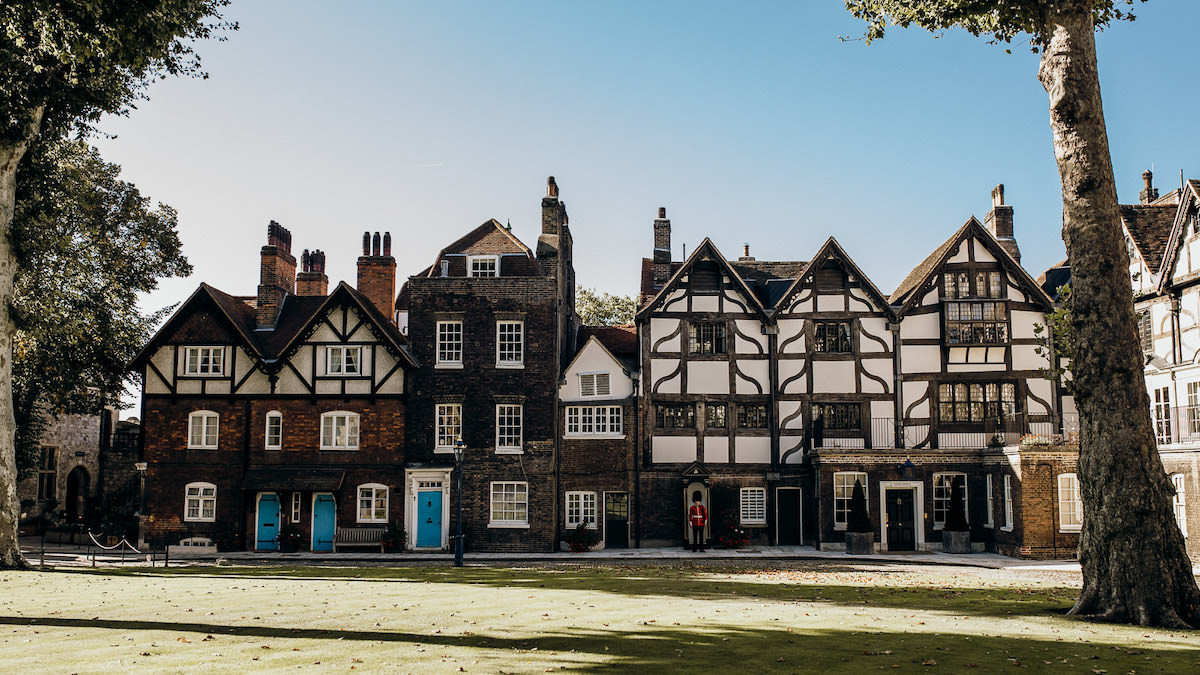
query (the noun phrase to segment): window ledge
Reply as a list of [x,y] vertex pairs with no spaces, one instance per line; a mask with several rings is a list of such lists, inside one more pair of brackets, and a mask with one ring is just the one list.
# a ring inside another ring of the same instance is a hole
[[220,446],[194,446],[190,445],[185,449],[192,450],[218,450]]
[[433,449],[434,454],[454,454],[454,448],[450,446],[437,446]]
[[189,519],[185,517],[183,520],[185,522],[193,522],[210,523],[215,522],[215,518],[211,519],[205,519],[197,518]]
[[376,525],[383,524],[385,525],[390,521],[386,520],[357,520],[355,524],[366,525],[370,525],[374,524]]
[[498,369],[524,369],[525,367],[524,362],[497,362],[496,367]]
[[847,524],[839,523],[835,523],[834,527],[835,531],[846,531],[847,529]]
[[999,530],[1006,532],[1011,532],[1015,529],[1014,528],[1013,526],[1002,526]]
[[439,362],[434,365],[434,369],[463,369],[463,362]]
[[[575,523],[566,523],[566,530],[574,530],[578,527],[579,523],[577,522]],[[589,523],[586,529],[594,531],[598,529],[597,525],[594,523]]]
[[359,451],[359,447],[319,447],[319,451],[332,452],[355,452]]
[[763,528],[767,527],[766,521],[754,521],[752,522],[741,522],[741,527],[756,528]]
[[564,439],[626,439],[626,434],[582,434],[577,433],[575,434],[564,434]]
[[529,529],[530,525],[527,523],[522,523],[510,521],[493,521],[488,523],[488,529]]
[[1082,528],[1081,526],[1060,526],[1059,531],[1061,533],[1080,533]]
[[995,528],[994,524],[990,523],[985,523],[983,526],[984,528],[993,529]]
[[494,453],[496,454],[519,455],[524,453],[523,448],[497,448]]

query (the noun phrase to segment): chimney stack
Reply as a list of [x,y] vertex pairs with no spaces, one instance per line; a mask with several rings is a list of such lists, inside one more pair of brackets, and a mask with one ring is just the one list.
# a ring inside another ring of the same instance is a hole
[[1144,188],[1139,195],[1141,205],[1147,205],[1159,198],[1159,190],[1152,186],[1153,172],[1147,169],[1142,175],[1144,182]]
[[390,233],[381,234],[376,231],[372,237],[371,232],[363,232],[363,255],[357,260],[357,289],[368,298],[389,321],[395,321],[394,305],[396,296],[395,281],[396,260],[391,256],[391,240]]
[[540,267],[550,275],[558,277],[561,271],[571,265],[570,254],[570,237],[566,230],[568,221],[565,204],[559,200],[559,190],[554,177],[550,176],[547,180],[547,192],[541,203],[542,209],[542,232],[538,239],[536,254]]
[[750,255],[750,246],[748,242],[745,242],[743,248],[743,255],[739,259],[739,261],[753,261],[756,259]]
[[985,217],[985,227],[996,239],[1004,250],[1019,264],[1021,260],[1021,254],[1014,235],[1013,207],[1004,203],[1004,187],[1002,183],[993,188],[992,195],[993,207]]
[[301,258],[301,270],[296,277],[296,296],[324,296],[328,294],[328,278],[325,272],[325,253],[318,249],[311,251],[304,249]]
[[665,207],[659,207],[658,215],[653,224],[654,241],[653,258],[653,280],[655,288],[661,288],[671,276],[671,224],[667,216]]
[[261,250],[260,280],[256,312],[258,329],[273,328],[277,320],[279,311],[287,295],[295,293],[296,273],[296,260],[290,253],[292,239],[291,232],[272,219],[268,226],[268,242]]

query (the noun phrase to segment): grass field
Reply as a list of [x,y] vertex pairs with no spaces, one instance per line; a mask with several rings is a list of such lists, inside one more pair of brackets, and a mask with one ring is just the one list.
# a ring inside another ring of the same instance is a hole
[[4,672],[173,672],[317,669],[344,672],[537,672],[603,669],[726,673],[874,670],[1004,672],[1022,668],[1044,671],[1095,673],[1200,672],[1200,632],[1172,632],[1090,623],[1062,616],[1077,592],[1075,575],[893,565],[865,567],[810,562],[777,569],[698,567],[416,568],[276,568],[244,567],[0,573],[0,665]]

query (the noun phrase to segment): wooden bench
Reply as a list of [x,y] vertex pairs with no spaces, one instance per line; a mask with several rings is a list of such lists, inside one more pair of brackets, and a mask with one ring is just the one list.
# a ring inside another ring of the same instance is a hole
[[378,546],[382,554],[383,548],[382,538],[386,531],[384,527],[368,527],[366,528],[338,528],[336,532],[333,547],[334,552],[337,552],[339,547],[352,546]]

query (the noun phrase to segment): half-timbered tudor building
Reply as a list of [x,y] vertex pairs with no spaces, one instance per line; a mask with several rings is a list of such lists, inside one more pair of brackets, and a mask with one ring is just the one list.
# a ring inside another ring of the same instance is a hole
[[428,270],[409,278],[400,295],[405,307],[398,313],[420,366],[411,376],[408,416],[406,483],[409,507],[406,528],[410,549],[439,550],[452,546],[451,484],[456,443],[463,442],[463,524],[466,551],[548,551],[558,549],[557,457],[559,376],[567,356],[574,356],[575,316],[571,233],[554,178],[550,178],[542,207],[543,219],[536,254],[496,220],[490,220],[441,250]]
[[396,266],[390,251],[390,234],[364,235],[356,289],[343,282],[328,293],[323,252],[304,250],[298,275],[289,231],[272,221],[261,255],[261,282],[256,296],[233,296],[204,284],[177,310],[132,364],[142,376],[143,459],[146,463],[146,533],[150,539],[173,544],[184,538],[206,537],[223,546],[274,550],[289,529],[312,551],[332,550],[339,531],[399,524],[402,512],[406,376],[416,366],[405,340],[392,322]]

